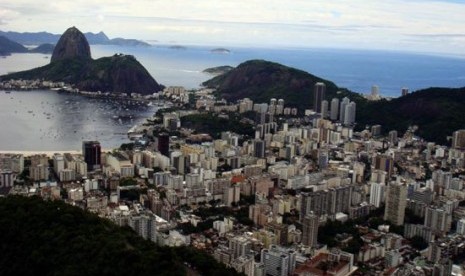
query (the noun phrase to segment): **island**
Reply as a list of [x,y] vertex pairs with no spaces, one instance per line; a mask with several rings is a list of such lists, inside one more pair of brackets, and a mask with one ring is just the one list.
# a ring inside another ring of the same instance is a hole
[[232,52],[228,49],[224,48],[215,48],[209,51],[212,53],[219,54],[229,54]]
[[211,74],[214,75],[221,75],[226,73],[234,69],[234,67],[226,65],[224,66],[220,66],[208,68],[202,71],[205,73]]

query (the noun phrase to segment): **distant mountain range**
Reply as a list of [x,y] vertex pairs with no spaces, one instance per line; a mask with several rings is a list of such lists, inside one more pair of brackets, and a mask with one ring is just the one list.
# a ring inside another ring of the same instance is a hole
[[30,49],[27,48],[21,44],[11,40],[3,36],[0,36],[0,56],[6,56],[11,54],[12,53],[41,53],[48,54],[53,52],[54,46],[53,44],[42,44],[34,48]]
[[[3,36],[11,40],[24,45],[38,45],[47,43],[52,44],[56,44],[58,41],[61,35],[57,34],[53,34],[48,32],[23,32],[25,33],[7,31],[9,32],[0,31],[0,36]],[[131,39],[117,38],[109,39],[107,35],[103,32],[95,33],[88,32],[84,33],[90,45],[91,44],[118,45],[123,46],[149,46],[151,45],[141,40]]]
[[383,131],[397,130],[403,133],[409,126],[418,125],[417,134],[429,141],[447,144],[447,137],[454,131],[465,127],[465,87],[456,89],[442,88],[431,88],[411,93],[406,96],[389,100],[369,101],[360,94],[339,87],[332,82],[315,76],[303,71],[276,63],[262,60],[250,60],[225,73],[215,77],[202,84],[207,87],[216,89],[217,95],[233,102],[240,99],[247,97],[256,102],[269,102],[271,98],[284,99],[286,106],[299,108],[300,112],[313,107],[313,93],[315,83],[322,82],[326,84],[326,100],[330,101],[335,97],[340,98],[347,97],[356,102],[356,120],[358,124],[355,129],[362,130],[367,126],[378,124],[382,125]]

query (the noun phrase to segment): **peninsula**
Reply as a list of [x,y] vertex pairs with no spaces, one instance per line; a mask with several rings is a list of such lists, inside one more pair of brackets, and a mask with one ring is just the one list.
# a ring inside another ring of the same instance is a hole
[[6,75],[0,77],[0,81],[15,80],[15,79],[32,80],[36,79],[57,82],[62,82],[71,84],[73,88],[85,91],[97,92],[98,91],[107,92],[136,93],[144,95],[149,95],[159,91],[161,87],[142,65],[132,55],[116,54],[110,57],[104,57],[95,60],[91,58],[91,54],[89,44],[84,34],[74,27],[71,27],[63,34],[54,49],[50,64],[38,68]]

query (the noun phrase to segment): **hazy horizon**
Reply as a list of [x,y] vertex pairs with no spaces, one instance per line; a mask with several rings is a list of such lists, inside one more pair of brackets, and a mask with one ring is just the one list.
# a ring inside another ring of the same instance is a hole
[[358,49],[383,50],[461,56],[465,56],[465,50],[462,46],[465,42],[465,2],[454,0],[445,1],[419,0],[406,1],[394,0],[388,2],[354,0],[356,1],[299,1],[285,2],[281,1],[243,0],[224,2],[174,0],[170,1],[160,1],[138,0],[129,2],[122,0],[111,1],[107,0],[45,1],[17,0],[4,0],[0,5],[0,30],[6,31],[29,32],[45,31],[56,34],[62,34],[68,27],[75,26],[84,32],[96,33],[103,31],[111,38],[119,37],[186,45],[199,45],[274,47]]

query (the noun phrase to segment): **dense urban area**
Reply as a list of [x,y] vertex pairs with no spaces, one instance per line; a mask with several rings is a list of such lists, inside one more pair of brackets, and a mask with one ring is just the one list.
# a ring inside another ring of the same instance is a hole
[[[465,129],[450,133],[449,147],[426,141],[416,135],[417,126],[395,130],[372,124],[361,131],[356,131],[356,104],[348,97],[325,100],[325,83],[316,83],[313,93],[313,109],[304,110],[288,107],[283,99],[272,99],[267,103],[257,103],[247,98],[231,103],[221,100],[212,89],[188,90],[181,87],[169,87],[151,96],[125,95],[143,100],[146,104],[168,103],[144,123],[133,128],[127,133],[132,142],[107,152],[98,141],[82,141],[82,153],[26,154],[0,153],[0,191],[2,195],[38,196],[46,200],[60,200],[109,220],[120,226],[129,226],[140,236],[161,246],[175,247],[188,246],[207,253],[219,262],[248,276],[274,275],[461,275],[461,266],[465,259],[465,201],[464,178],[465,156]],[[57,88],[63,84],[12,81],[1,85],[4,89]],[[365,96],[371,101],[381,100],[377,87],[373,87],[371,95]],[[77,93],[62,88],[64,93]],[[87,96],[106,96],[96,93]],[[402,90],[404,97],[409,90]]]

